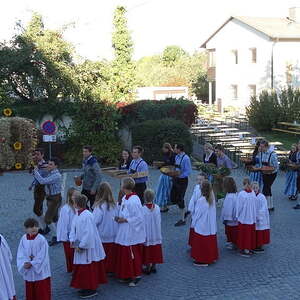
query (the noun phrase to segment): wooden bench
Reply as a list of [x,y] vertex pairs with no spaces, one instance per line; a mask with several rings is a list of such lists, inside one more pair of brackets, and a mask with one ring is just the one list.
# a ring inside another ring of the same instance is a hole
[[272,131],[277,131],[287,133],[298,135],[300,135],[300,132],[287,130],[283,129],[276,128],[272,128]]

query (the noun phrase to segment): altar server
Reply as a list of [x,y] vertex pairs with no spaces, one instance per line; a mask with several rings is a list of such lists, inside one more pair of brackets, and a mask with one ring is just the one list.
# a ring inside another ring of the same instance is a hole
[[71,230],[71,225],[74,217],[76,213],[75,211],[74,202],[74,196],[77,194],[75,193],[80,194],[75,188],[70,188],[67,193],[67,201],[65,205],[61,208],[59,217],[57,225],[57,241],[62,241],[63,243],[67,269],[67,272],[71,273],[73,269],[74,249],[75,248],[71,248],[69,238]]
[[73,288],[81,289],[78,292],[80,298],[89,298],[97,295],[97,288],[99,285],[107,282],[104,263],[105,253],[99,236],[97,230],[92,213],[86,209],[86,206],[88,198],[84,195],[79,195],[75,194],[75,207],[77,210],[77,214],[74,218],[72,223],[70,237],[71,246],[75,248],[74,259],[73,274],[71,284]]
[[189,234],[188,244],[191,246],[192,244],[192,240],[194,232],[195,214],[196,203],[200,198],[202,194],[201,192],[201,188],[202,184],[207,178],[207,176],[203,173],[199,173],[197,177],[197,183],[194,188],[193,193],[188,205],[188,210],[186,214],[191,214],[191,222]]
[[101,183],[96,192],[96,198],[94,206],[93,215],[102,244],[106,254],[105,262],[104,260],[106,272],[111,273],[115,272],[115,263],[116,255],[115,238],[117,233],[118,225],[114,218],[118,215],[118,205],[113,196],[110,184],[106,182]]
[[7,300],[15,300],[16,298],[15,294],[16,295],[13,276],[12,270],[11,266],[12,256],[10,249],[4,237],[0,234],[0,299]]
[[38,233],[39,227],[37,220],[29,218],[24,223],[26,234],[21,238],[17,253],[17,265],[19,273],[22,275],[25,282],[26,296],[26,300],[51,300],[51,276],[48,252],[48,244],[46,239],[42,235]]
[[256,208],[257,212],[256,231],[256,248],[253,250],[257,253],[262,252],[264,251],[263,246],[263,245],[271,243],[270,242],[270,223],[268,207],[266,198],[265,197],[260,191],[259,184],[256,182],[252,182],[252,188],[254,191],[256,195]]
[[240,250],[240,254],[245,257],[250,257],[251,253],[251,250],[255,249],[256,245],[256,230],[255,226],[256,220],[256,194],[252,191],[249,178],[244,178],[243,183],[244,189],[238,193],[237,205],[236,212],[236,216],[238,223],[238,232],[237,245]]
[[145,203],[143,207],[143,212],[145,225],[146,239],[143,248],[143,263],[147,268],[143,271],[147,274],[156,273],[156,264],[162,264],[163,262],[162,246],[161,223],[161,217],[160,210],[159,206],[153,203],[155,196],[154,192],[148,188],[144,194]]
[[237,242],[238,226],[238,222],[236,218],[237,191],[236,183],[233,178],[228,176],[224,178],[224,190],[226,194],[223,204],[221,215],[221,220],[225,226],[225,232],[227,239],[228,244],[226,247],[233,250],[236,246]]
[[142,255],[143,245],[146,239],[144,221],[142,207],[139,197],[133,192],[135,185],[133,178],[126,178],[123,180],[122,187],[125,195],[122,199],[118,217],[116,217],[116,221],[119,225],[117,235],[115,240],[116,246],[116,276],[123,281],[129,283],[129,286],[133,287],[137,284],[141,277],[142,271]]
[[196,204],[194,222],[195,220],[194,227],[195,232],[192,241],[191,256],[194,260],[194,265],[197,266],[207,267],[210,264],[214,263],[218,258],[218,253],[217,238],[216,234],[217,230],[216,223],[216,211],[215,200],[211,185],[208,180],[205,180],[202,185],[202,195]]

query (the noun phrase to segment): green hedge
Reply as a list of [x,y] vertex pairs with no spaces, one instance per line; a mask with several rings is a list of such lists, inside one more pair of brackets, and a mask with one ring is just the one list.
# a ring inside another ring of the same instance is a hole
[[164,142],[168,142],[173,145],[177,143],[181,143],[185,145],[186,151],[189,155],[192,151],[192,138],[187,125],[180,121],[169,118],[158,120],[150,120],[137,124],[132,127],[132,140],[134,145],[139,145],[143,146],[145,150],[144,155],[144,159],[150,163],[154,161],[162,158],[162,154],[161,149]]
[[276,93],[275,91],[268,92],[264,90],[258,97],[252,97],[250,104],[247,108],[246,111],[249,120],[249,124],[257,130],[260,131],[270,131],[273,127],[277,127],[277,122],[283,121],[288,122],[293,122],[295,121],[300,122],[300,91],[297,89],[287,88],[289,89],[284,89]]
[[122,123],[127,125],[137,123],[143,122],[149,120],[158,120],[166,118],[171,118],[179,120],[183,122],[188,126],[190,126],[194,123],[197,116],[197,106],[191,101],[182,99],[178,100],[174,99],[169,99],[160,101],[148,100],[138,101],[128,105],[121,107],[120,110],[122,117]]

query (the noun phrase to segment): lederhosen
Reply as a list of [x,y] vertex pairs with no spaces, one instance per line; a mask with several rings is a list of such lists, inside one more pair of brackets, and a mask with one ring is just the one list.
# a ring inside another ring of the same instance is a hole
[[[33,190],[34,198],[34,204],[33,211],[38,217],[43,215],[43,204],[46,196],[45,187],[45,186],[36,182],[34,186],[34,192]],[[42,169],[46,163],[44,161],[40,167]]]
[[[141,182],[143,183],[135,183],[135,186],[133,191],[137,194],[141,201],[142,205],[144,204],[144,193],[147,188],[146,182]],[[130,169],[129,171],[130,174],[134,174],[136,173],[139,166],[139,165],[145,160],[141,159],[136,166],[136,168],[134,169]]]
[[[262,174],[263,182],[263,189],[262,193],[266,196],[272,196],[272,192],[271,189],[272,185],[274,182],[277,175],[277,171],[276,173],[268,174]],[[261,160],[262,166],[270,166],[270,163],[271,157],[274,152],[272,151],[270,154],[267,162],[263,162],[262,159],[262,152],[261,155]]]
[[[184,199],[185,195],[188,185],[188,177],[183,178],[175,177],[173,179],[173,183],[171,191],[171,197],[170,195],[171,201],[172,203],[177,204],[180,209],[184,209],[185,207],[185,203]],[[176,165],[174,166],[180,169],[181,168],[181,164],[186,154],[184,154],[180,161],[179,165],[174,164]]]

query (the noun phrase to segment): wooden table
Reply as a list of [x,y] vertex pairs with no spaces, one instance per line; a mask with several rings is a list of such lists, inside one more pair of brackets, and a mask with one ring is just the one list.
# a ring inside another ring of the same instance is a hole
[[295,123],[283,122],[278,122],[277,124],[286,126],[295,127],[299,128],[300,126],[300,124],[296,123],[295,125]]

